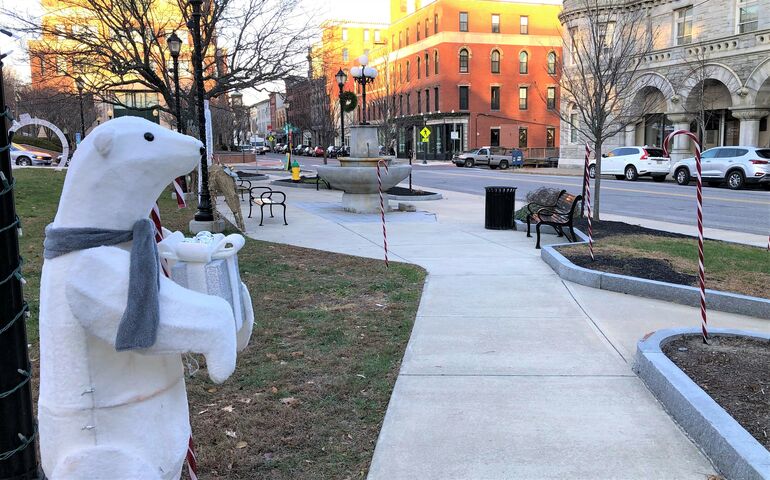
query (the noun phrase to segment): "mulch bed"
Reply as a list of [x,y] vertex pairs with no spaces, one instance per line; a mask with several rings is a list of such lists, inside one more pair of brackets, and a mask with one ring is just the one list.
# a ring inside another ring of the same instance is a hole
[[411,190],[407,188],[397,186],[390,189],[385,192],[391,195],[404,196],[416,196],[414,197],[434,195],[436,194],[433,192],[426,191],[415,189]]
[[[635,225],[628,224],[626,223],[603,220],[598,222],[594,221],[592,225],[593,236],[594,240],[600,239],[615,235],[649,235],[670,238],[694,238],[689,236],[681,234],[657,230]],[[586,219],[575,219],[575,227],[584,232],[588,232],[588,223]]]
[[746,337],[712,337],[709,345],[704,345],[700,336],[687,336],[664,345],[663,352],[737,421],[763,446],[770,449],[770,439],[767,434],[770,429],[770,379],[767,374],[770,367],[770,342]]

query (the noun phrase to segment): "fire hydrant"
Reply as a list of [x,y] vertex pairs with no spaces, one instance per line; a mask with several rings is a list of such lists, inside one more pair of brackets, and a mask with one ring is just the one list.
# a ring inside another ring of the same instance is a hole
[[300,166],[296,160],[295,159],[291,165],[292,181],[295,182],[299,182],[300,180]]

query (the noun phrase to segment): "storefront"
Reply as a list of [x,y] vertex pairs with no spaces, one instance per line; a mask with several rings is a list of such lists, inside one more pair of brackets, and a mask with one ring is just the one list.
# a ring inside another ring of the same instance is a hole
[[[423,116],[414,116],[400,119],[398,127],[398,149],[397,154],[399,158],[408,158],[413,152],[417,159],[438,160],[451,160],[454,155],[467,150],[468,141],[467,137],[468,127],[468,114],[430,114]],[[421,132],[426,127],[430,132],[427,142],[423,142]]]

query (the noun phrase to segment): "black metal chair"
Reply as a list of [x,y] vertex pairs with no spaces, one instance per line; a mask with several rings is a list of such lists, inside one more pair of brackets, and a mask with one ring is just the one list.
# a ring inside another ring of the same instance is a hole
[[[249,213],[248,218],[251,218],[253,206],[256,205],[260,207],[260,222],[259,226],[263,226],[264,212],[264,207],[268,205],[269,209],[270,217],[274,219],[273,206],[276,205],[283,207],[283,211],[284,225],[288,225],[286,218],[286,196],[283,192],[271,189],[270,187],[264,186],[254,186],[249,189]],[[258,197],[255,194],[254,190],[258,189],[264,189],[265,191],[260,193]],[[274,199],[272,195],[280,195],[281,199]]]

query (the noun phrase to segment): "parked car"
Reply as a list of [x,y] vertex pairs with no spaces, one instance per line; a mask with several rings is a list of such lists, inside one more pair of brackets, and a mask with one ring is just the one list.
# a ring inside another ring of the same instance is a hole
[[[651,176],[654,181],[659,182],[664,181],[671,170],[670,159],[661,148],[645,146],[627,146],[616,148],[602,155],[602,175],[613,175],[619,180],[625,179],[629,181],[635,181],[641,176]],[[596,169],[595,160],[589,164],[589,176],[595,179]]]
[[459,167],[472,167],[476,165],[488,165],[491,170],[496,168],[507,169],[511,165],[512,155],[508,149],[501,147],[492,147],[486,146],[481,148],[468,151],[458,155],[453,158],[455,165]]
[[[701,156],[702,179],[710,186],[718,186],[725,182],[730,189],[737,190],[742,188],[747,184],[761,184],[766,188],[770,188],[770,149],[757,147],[732,146],[711,148],[703,152]],[[687,158],[675,163],[673,167],[674,177],[678,185],[687,185],[696,175],[696,163],[694,158]]]
[[236,151],[247,153],[255,153],[255,147],[252,145],[240,145],[236,147]]
[[278,153],[285,153],[286,151],[286,145],[282,143],[276,143],[273,147],[273,152]]
[[17,144],[12,143],[10,149],[11,161],[17,165],[23,166],[42,165],[51,165],[52,161],[52,156],[46,153],[28,149],[26,149]]
[[315,157],[323,157],[325,152],[325,151],[322,147],[318,146],[317,146],[313,148],[312,155]]

